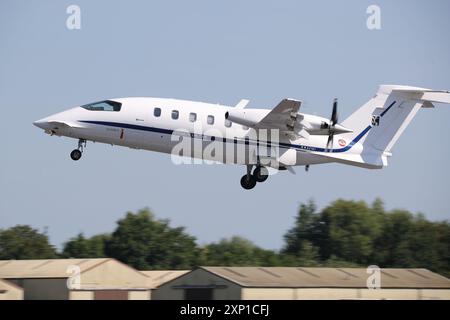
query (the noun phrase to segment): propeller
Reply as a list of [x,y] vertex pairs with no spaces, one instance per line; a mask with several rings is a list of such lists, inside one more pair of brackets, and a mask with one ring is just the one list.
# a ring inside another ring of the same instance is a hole
[[327,151],[331,145],[332,147],[333,143],[334,135],[336,131],[335,130],[335,126],[338,122],[337,105],[337,99],[336,97],[333,101],[332,115],[331,116],[330,121],[330,125],[329,125],[325,123],[326,127],[325,125],[324,128],[328,128],[328,138],[326,147]]

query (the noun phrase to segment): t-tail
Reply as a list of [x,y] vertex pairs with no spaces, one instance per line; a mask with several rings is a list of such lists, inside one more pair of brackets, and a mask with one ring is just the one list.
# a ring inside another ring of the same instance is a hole
[[351,142],[352,147],[341,153],[333,153],[329,155],[337,160],[335,161],[346,163],[350,162],[359,166],[369,168],[381,168],[387,165],[387,157],[391,156],[391,149],[419,110],[421,108],[434,108],[433,103],[446,103],[450,104],[450,93],[447,91],[439,91],[416,87],[395,85],[381,85],[376,95],[342,122],[343,126],[352,130],[352,133],[343,134],[338,136]]

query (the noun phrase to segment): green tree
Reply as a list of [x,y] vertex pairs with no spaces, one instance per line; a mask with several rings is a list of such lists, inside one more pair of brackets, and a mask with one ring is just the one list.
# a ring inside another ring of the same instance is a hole
[[56,258],[57,254],[55,249],[49,242],[47,235],[36,230],[27,225],[18,225],[5,230],[0,230],[0,259],[6,260],[7,259],[45,259]]
[[426,220],[423,214],[413,215],[409,212],[404,210],[393,210],[385,215],[383,222],[382,233],[375,243],[375,249],[373,259],[378,265],[386,267],[421,268],[427,268],[433,271],[441,273],[448,276],[450,272],[450,227],[448,222],[431,222]]
[[284,258],[283,260],[286,265],[294,265],[312,266],[317,264],[319,249],[312,243],[319,240],[320,236],[317,231],[318,227],[316,208],[316,204],[311,200],[306,204],[301,204],[299,212],[296,218],[294,227],[288,230],[284,237],[285,241],[285,245],[282,251]]
[[423,267],[431,264],[434,268],[439,269],[440,260],[438,251],[436,250],[438,245],[439,239],[436,232],[436,223],[431,222],[426,220],[423,214],[419,214],[414,217],[412,226],[408,241],[409,242],[409,246],[413,261],[410,265],[410,267]]
[[96,235],[90,238],[85,238],[83,234],[81,233],[64,244],[62,256],[68,258],[99,258],[106,257],[105,246],[110,237],[108,234],[104,234]]
[[379,237],[375,240],[374,247],[375,249],[372,256],[372,261],[383,267],[398,267],[413,266],[414,264],[413,253],[410,247],[410,242],[412,235],[414,223],[413,215],[409,212],[405,210],[394,210],[387,213],[382,222],[382,231]]
[[282,250],[281,260],[283,264],[293,266],[297,265],[312,266],[317,265],[331,267],[379,265],[381,267],[414,267],[427,268],[431,270],[448,276],[450,272],[450,226],[448,222],[433,222],[426,220],[423,214],[414,215],[410,212],[405,210],[398,210],[386,211],[382,200],[377,197],[369,208],[365,202],[337,200],[321,211],[317,213],[314,203],[302,204],[296,219],[295,225],[285,235],[285,245]]
[[381,232],[381,219],[379,215],[374,214],[364,201],[353,201],[337,200],[322,211],[319,224],[321,234],[320,245],[320,252],[322,260],[329,260],[333,254],[338,259],[353,262],[351,263],[364,264],[371,263],[371,258],[374,251],[374,242],[378,237]]
[[260,248],[247,239],[238,236],[234,236],[229,239],[223,239],[217,243],[212,243],[207,245],[202,248],[202,258],[199,264],[214,266],[274,266],[280,263],[278,254],[273,251]]
[[386,214],[385,213],[384,203],[380,198],[376,198],[373,202],[371,207],[372,211],[372,213],[382,217]]
[[182,227],[173,228],[169,226],[169,220],[157,220],[148,209],[144,209],[135,214],[128,212],[126,217],[118,221],[118,225],[106,245],[106,254],[110,257],[115,258],[140,270],[157,269],[179,269],[190,268],[196,264],[197,256],[197,249],[194,237],[187,234]]
[[446,220],[442,222],[438,222],[434,224],[433,233],[436,237],[436,244],[434,248],[438,257],[435,266],[429,268],[432,270],[438,272],[445,275],[445,276],[450,277],[450,224]]

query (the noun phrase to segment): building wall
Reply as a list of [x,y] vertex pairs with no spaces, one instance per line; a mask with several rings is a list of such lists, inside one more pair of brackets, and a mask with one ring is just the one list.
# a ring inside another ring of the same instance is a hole
[[129,291],[128,299],[131,300],[150,300],[151,298],[151,291],[149,290],[147,291]]
[[23,293],[23,289],[7,281],[0,280],[0,290],[2,291],[6,291],[2,293],[0,291],[0,300],[23,300],[24,296]]
[[283,288],[242,288],[242,300],[261,300],[265,299],[276,300],[291,300],[295,299],[295,289]]
[[94,300],[128,300],[128,291],[126,290],[95,290],[94,293]]
[[421,289],[420,292],[421,299],[427,300],[431,299],[436,300],[450,300],[450,289]]
[[349,288],[291,288],[242,288],[242,300],[272,299],[295,300],[331,300],[354,299],[379,299],[402,300],[439,299],[450,300],[450,289],[401,289],[382,289],[376,290]]
[[241,299],[241,290],[239,286],[227,280],[213,274],[202,269],[197,269],[176,279],[168,282],[153,290],[152,299],[157,300],[184,300],[184,289],[178,289],[173,287],[180,286],[207,286],[216,285],[223,286],[223,288],[217,288],[213,289],[213,299],[216,300]]
[[71,300],[93,300],[94,298],[94,292],[92,291],[70,291],[69,298]]
[[303,288],[299,289],[295,289],[295,293],[297,297],[296,299],[301,300],[307,300],[305,299],[314,300],[331,300],[354,299],[359,299],[359,289],[349,288]]
[[27,278],[23,279],[7,279],[14,283],[23,288],[24,292],[24,300],[64,300],[69,298],[69,292],[67,288],[66,278]]
[[418,289],[364,289],[360,289],[361,299],[377,299],[400,300],[420,300],[420,290]]
[[361,299],[385,299],[408,300],[426,300],[430,299],[437,300],[450,300],[450,289],[385,289],[377,290],[361,289]]
[[277,300],[318,300],[351,299],[358,299],[358,289],[326,288],[303,288],[299,289],[295,288],[242,288],[242,300],[258,300],[262,299]]
[[[69,292],[69,299],[72,300],[94,300],[95,298],[95,290],[74,290]],[[128,300],[150,300],[151,297],[150,290],[126,290],[127,292]]]

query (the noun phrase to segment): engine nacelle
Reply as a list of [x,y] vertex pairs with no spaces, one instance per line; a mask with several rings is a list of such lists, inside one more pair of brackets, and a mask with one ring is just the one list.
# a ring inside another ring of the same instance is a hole
[[[309,134],[314,135],[329,135],[330,120],[323,117],[312,115],[304,115],[303,119],[300,123],[301,126],[307,130]],[[335,124],[333,128],[335,134],[349,133],[353,131],[339,124]]]
[[239,124],[249,127],[253,127],[263,119],[267,114],[270,110],[247,109],[233,109],[225,112],[225,118],[230,121]]

